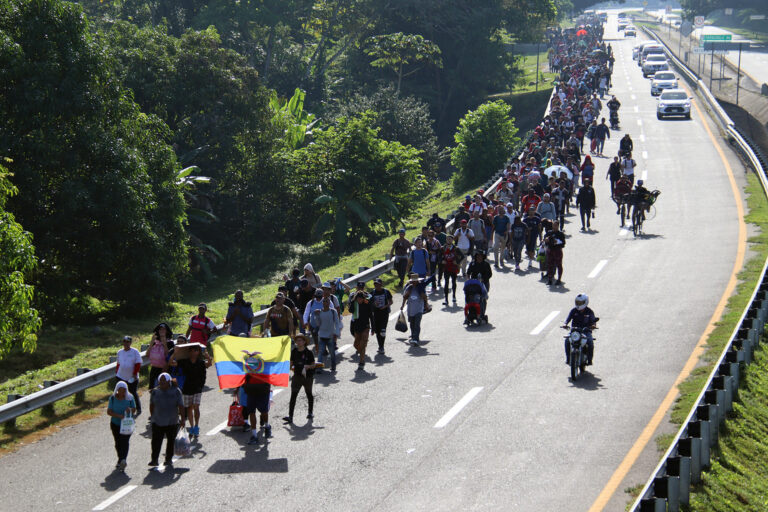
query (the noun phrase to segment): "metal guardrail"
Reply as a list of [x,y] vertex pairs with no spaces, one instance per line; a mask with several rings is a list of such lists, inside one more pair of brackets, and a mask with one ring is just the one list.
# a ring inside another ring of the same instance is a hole
[[[83,374],[51,386],[27,396],[19,396],[9,395],[9,400],[7,404],[0,406],[0,424],[11,423],[19,416],[49,405],[59,400],[84,391],[89,388],[108,381],[116,376],[116,363],[113,362],[97,369],[85,372]],[[358,274],[346,277],[341,281],[350,286],[360,281],[366,282],[388,272],[394,268],[394,258],[381,261],[376,260],[371,268],[365,268],[361,267]],[[498,172],[483,186],[486,191],[495,191],[503,179],[505,168]],[[267,310],[262,309],[254,313],[252,325],[262,325],[265,321]],[[450,228],[456,223],[452,214],[446,224],[446,228]],[[552,96],[555,92],[554,87],[545,111],[545,117],[549,113]],[[147,352],[142,350],[143,367],[148,364]]]
[[[702,470],[710,468],[711,448],[718,443],[719,428],[725,421],[726,413],[732,410],[739,385],[742,367],[751,363],[754,351],[759,345],[768,317],[768,260],[765,261],[759,279],[748,304],[716,363],[706,383],[677,434],[631,508],[631,512],[678,512],[681,505],[689,504],[690,485],[700,482]],[[727,134],[741,150],[756,172],[764,192],[768,198],[768,183],[766,162],[759,149],[743,136],[720,106],[702,81],[698,79],[698,89]],[[675,58],[676,65],[691,74],[684,64]]]

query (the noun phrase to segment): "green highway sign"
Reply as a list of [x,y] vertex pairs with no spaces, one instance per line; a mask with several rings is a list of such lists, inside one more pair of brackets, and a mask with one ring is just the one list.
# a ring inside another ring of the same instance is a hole
[[701,41],[729,41],[733,38],[731,34],[706,34],[701,36]]

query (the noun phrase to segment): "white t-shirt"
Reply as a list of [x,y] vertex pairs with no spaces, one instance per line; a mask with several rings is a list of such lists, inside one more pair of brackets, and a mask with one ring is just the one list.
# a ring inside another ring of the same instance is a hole
[[461,251],[467,251],[470,247],[470,237],[474,238],[474,233],[471,229],[467,229],[464,231],[460,228],[455,231],[454,236],[457,242],[457,246]]
[[632,159],[625,158],[622,162],[622,166],[624,170],[624,174],[630,176],[634,174],[635,161]]
[[475,211],[479,211],[481,213],[487,209],[487,205],[483,202],[482,202],[478,204],[473,202],[469,207],[469,211],[470,215]]
[[124,381],[132,383],[135,380],[134,375],[134,368],[135,364],[141,364],[142,360],[140,352],[136,348],[131,348],[127,350],[122,349],[117,352],[117,362],[119,366],[116,376]]

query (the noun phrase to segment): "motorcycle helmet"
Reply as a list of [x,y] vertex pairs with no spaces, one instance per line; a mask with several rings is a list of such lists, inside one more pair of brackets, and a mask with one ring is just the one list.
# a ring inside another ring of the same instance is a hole
[[589,299],[587,295],[582,293],[583,294],[578,294],[575,299],[575,304],[578,310],[584,310],[587,306],[589,302]]
[[644,183],[645,182],[641,179],[637,181],[637,185],[640,186],[642,186]]

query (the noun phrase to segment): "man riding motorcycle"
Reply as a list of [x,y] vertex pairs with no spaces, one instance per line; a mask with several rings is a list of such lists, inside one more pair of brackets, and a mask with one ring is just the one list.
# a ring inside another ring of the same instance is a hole
[[619,156],[620,158],[630,154],[633,152],[633,141],[628,133],[620,140],[619,151]]
[[609,110],[609,115],[610,125],[612,129],[618,129],[619,121],[618,110],[621,105],[615,96],[612,96],[611,100],[608,101],[606,105]]
[[[569,322],[575,328],[583,328],[587,339],[587,365],[592,365],[594,346],[592,334],[592,330],[599,319],[595,315],[592,309],[588,308],[589,299],[587,295],[582,293],[576,296],[575,301],[575,306],[569,313],[563,327],[568,327]],[[565,341],[566,364],[570,365],[570,350],[568,337]]]

